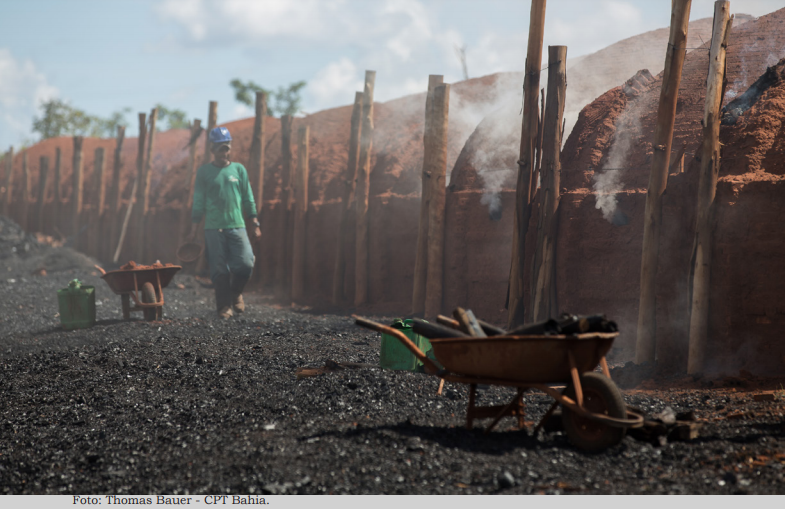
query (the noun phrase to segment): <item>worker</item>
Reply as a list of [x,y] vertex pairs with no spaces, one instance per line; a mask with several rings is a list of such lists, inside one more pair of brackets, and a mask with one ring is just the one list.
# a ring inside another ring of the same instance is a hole
[[242,164],[230,161],[232,137],[226,127],[215,127],[208,134],[213,161],[200,166],[196,174],[193,200],[191,229],[187,240],[194,241],[199,224],[204,217],[204,232],[208,264],[215,291],[216,302],[219,318],[229,319],[236,313],[244,313],[245,307],[242,293],[251,276],[255,260],[245,223],[252,225],[252,233],[255,240],[261,239],[260,225],[257,218],[256,206],[246,170]]

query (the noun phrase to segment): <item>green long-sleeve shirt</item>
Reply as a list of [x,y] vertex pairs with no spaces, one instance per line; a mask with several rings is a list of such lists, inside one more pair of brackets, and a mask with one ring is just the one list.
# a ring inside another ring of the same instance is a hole
[[197,224],[205,216],[205,229],[222,229],[241,228],[245,227],[244,217],[256,217],[256,206],[245,167],[241,163],[233,162],[223,168],[219,168],[211,163],[203,164],[197,171],[195,182],[192,212],[192,221]]

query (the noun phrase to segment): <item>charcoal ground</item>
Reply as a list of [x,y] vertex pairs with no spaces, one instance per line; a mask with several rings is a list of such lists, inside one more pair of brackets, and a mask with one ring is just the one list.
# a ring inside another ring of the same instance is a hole
[[[211,290],[189,275],[178,276],[167,290],[163,322],[121,321],[120,301],[91,268],[91,261],[65,248],[38,245],[33,238],[16,235],[6,222],[0,232],[0,451],[0,494],[145,494],[149,493],[240,494],[364,494],[695,493],[785,493],[785,438],[782,400],[754,403],[750,394],[733,390],[685,390],[625,391],[627,403],[653,414],[671,405],[676,411],[693,410],[704,425],[699,439],[656,446],[627,437],[619,446],[592,456],[576,450],[561,432],[533,435],[513,429],[510,418],[490,434],[464,428],[468,388],[448,383],[443,396],[436,396],[438,379],[421,374],[388,371],[373,367],[352,368],[297,380],[296,368],[324,366],[326,360],[372,364],[379,363],[380,337],[354,325],[349,317],[317,314],[276,307],[262,294],[248,294],[248,312],[225,322],[215,318]],[[97,287],[98,323],[90,329],[67,332],[59,327],[56,291],[75,277]],[[547,396],[526,393],[527,420],[536,422],[551,403]],[[493,387],[480,394],[480,403],[500,404],[512,397],[512,391]],[[34,270],[49,264],[48,275],[30,275]],[[725,415],[744,410],[744,418],[730,419]]]

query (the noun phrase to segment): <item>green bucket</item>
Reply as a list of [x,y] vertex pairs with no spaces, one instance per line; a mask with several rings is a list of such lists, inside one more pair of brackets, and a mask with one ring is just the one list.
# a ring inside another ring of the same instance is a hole
[[61,325],[64,329],[69,330],[84,328],[88,328],[94,325],[96,320],[95,289],[93,286],[83,286],[79,280],[75,279],[70,282],[68,287],[57,291],[59,309]]
[[[380,366],[385,369],[408,371],[422,371],[423,367],[422,362],[417,359],[397,338],[386,334],[382,334],[380,358]],[[401,331],[429,358],[435,361],[432,347],[428,339],[415,333],[412,328],[412,320],[408,319],[402,320],[397,318],[390,326]]]

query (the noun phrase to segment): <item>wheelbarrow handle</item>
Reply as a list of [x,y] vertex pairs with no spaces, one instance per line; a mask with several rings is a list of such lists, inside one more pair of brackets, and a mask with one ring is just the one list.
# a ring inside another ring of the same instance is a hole
[[404,334],[400,330],[374,322],[356,315],[352,315],[357,325],[385,334],[392,336],[399,340],[415,357],[423,363],[426,373],[431,374],[437,374],[441,371],[434,362],[430,359]]

